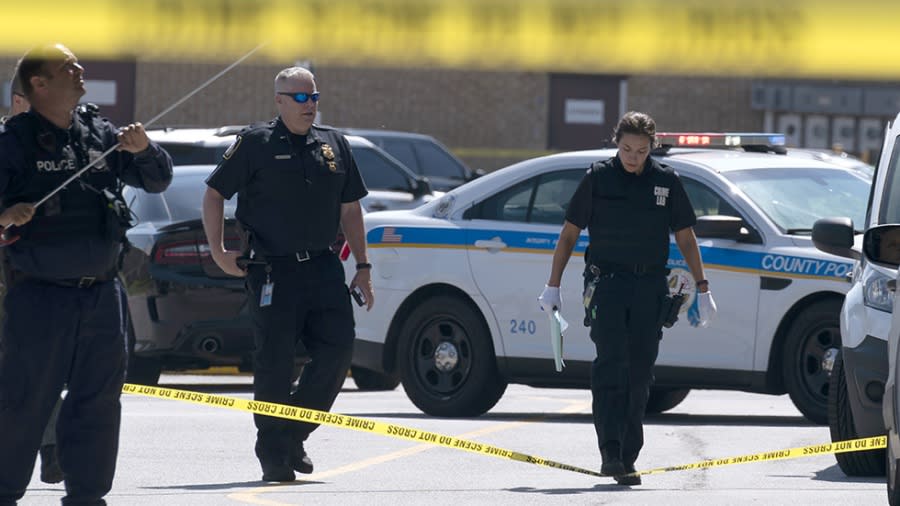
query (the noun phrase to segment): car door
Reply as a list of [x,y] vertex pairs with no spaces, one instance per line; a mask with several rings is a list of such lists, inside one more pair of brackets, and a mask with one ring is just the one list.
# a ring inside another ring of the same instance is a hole
[[[675,326],[664,330],[657,365],[693,368],[752,371],[755,344],[761,280],[759,274],[749,270],[745,258],[762,252],[763,244],[750,244],[722,238],[698,238],[705,274],[717,305],[717,317],[705,328],[696,328],[689,324],[687,311],[694,298],[694,281],[672,236],[670,251],[670,288],[674,289],[683,282],[690,293]],[[682,175],[681,179],[697,216],[718,215],[736,216],[747,219],[717,189],[702,181]]]
[[[467,253],[478,289],[489,305],[497,321],[506,356],[534,358],[553,358],[549,339],[549,316],[541,311],[536,300],[549,277],[553,252],[565,218],[565,211],[571,197],[585,173],[586,168],[566,168],[546,172],[515,184],[495,193],[476,205],[463,225],[467,227]],[[583,285],[582,274],[584,266],[583,253],[587,244],[587,234],[583,233],[562,280],[563,315],[570,325],[565,344],[565,359],[589,360],[593,359],[594,349],[582,324],[584,316],[581,293]],[[552,362],[548,362],[548,370],[552,370]]]

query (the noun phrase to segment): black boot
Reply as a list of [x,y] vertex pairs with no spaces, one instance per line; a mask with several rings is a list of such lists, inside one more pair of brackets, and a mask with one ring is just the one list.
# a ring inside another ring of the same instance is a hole
[[303,474],[311,474],[313,471],[313,463],[306,453],[302,442],[295,447],[295,450],[291,458],[291,467],[296,471]]
[[293,469],[283,459],[269,460],[261,460],[260,461],[263,473],[262,480],[269,482],[292,482],[296,479]]
[[642,482],[640,474],[629,474],[637,472],[633,464],[628,464],[624,466],[626,472],[622,475],[613,476],[615,480],[619,485],[628,486],[641,485]]
[[601,474],[605,476],[616,476],[625,474],[625,469],[621,455],[621,448],[618,441],[607,441],[600,450],[602,459]]
[[45,445],[40,447],[40,457],[41,461],[40,478],[42,482],[50,484],[58,483],[64,481],[64,475],[59,463],[56,445]]
[[263,446],[257,441],[255,448],[256,455],[259,460],[263,473],[262,480],[272,482],[291,482],[295,480],[295,475],[291,465],[291,460],[289,456],[284,454],[282,450],[275,448]]

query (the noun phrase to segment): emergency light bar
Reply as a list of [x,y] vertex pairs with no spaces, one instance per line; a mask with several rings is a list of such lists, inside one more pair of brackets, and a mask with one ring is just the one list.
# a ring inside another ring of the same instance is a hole
[[752,146],[761,146],[772,147],[785,145],[785,135],[774,133],[700,133],[678,132],[657,133],[657,139],[660,145],[670,147],[693,147],[716,148],[730,148]]

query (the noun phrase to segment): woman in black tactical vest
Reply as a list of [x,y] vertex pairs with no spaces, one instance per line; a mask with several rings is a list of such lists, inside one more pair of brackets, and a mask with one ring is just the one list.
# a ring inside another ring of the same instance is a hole
[[561,308],[560,285],[563,272],[582,229],[589,228],[588,270],[594,278],[589,285],[593,292],[585,297],[591,338],[597,349],[591,376],[594,422],[602,459],[601,473],[615,478],[622,485],[641,484],[640,475],[635,473],[634,464],[643,445],[642,421],[652,380],[652,369],[657,356],[666,307],[669,242],[670,230],[697,284],[700,325],[704,325],[715,315],[715,306],[704,273],[700,253],[692,228],[696,221],[693,209],[676,173],[648,157],[656,141],[656,123],[645,113],[629,112],[620,119],[613,136],[619,150],[616,157],[592,165],[569,203],[564,224],[553,257],[550,278],[538,300],[544,312]]

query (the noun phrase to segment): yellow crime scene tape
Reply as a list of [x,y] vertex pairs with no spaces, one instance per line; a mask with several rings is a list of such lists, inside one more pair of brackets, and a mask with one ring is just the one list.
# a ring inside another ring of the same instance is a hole
[[[280,404],[170,388],[132,384],[125,384],[123,388],[124,393],[211,406],[275,417],[365,432],[471,452],[487,456],[532,464],[599,477],[603,476],[598,472],[495,446],[414,428],[346,415]],[[779,460],[828,454],[873,450],[887,447],[886,436],[878,436],[723,458],[706,460],[688,464],[643,470],[632,474],[644,475],[686,470],[705,469],[730,465]]]
[[712,75],[880,78],[900,78],[900,35],[895,23],[900,17],[900,3],[895,0],[678,0],[440,0],[144,0],[135,3],[116,0],[44,0],[40,3],[10,2],[3,6],[4,29],[0,32],[0,52],[18,55],[50,36],[69,46],[79,57],[133,57],[178,60],[230,60],[263,42],[269,43],[262,52],[270,60],[284,62],[307,58],[319,63],[343,65],[434,66],[496,69],[503,68],[556,71]]

